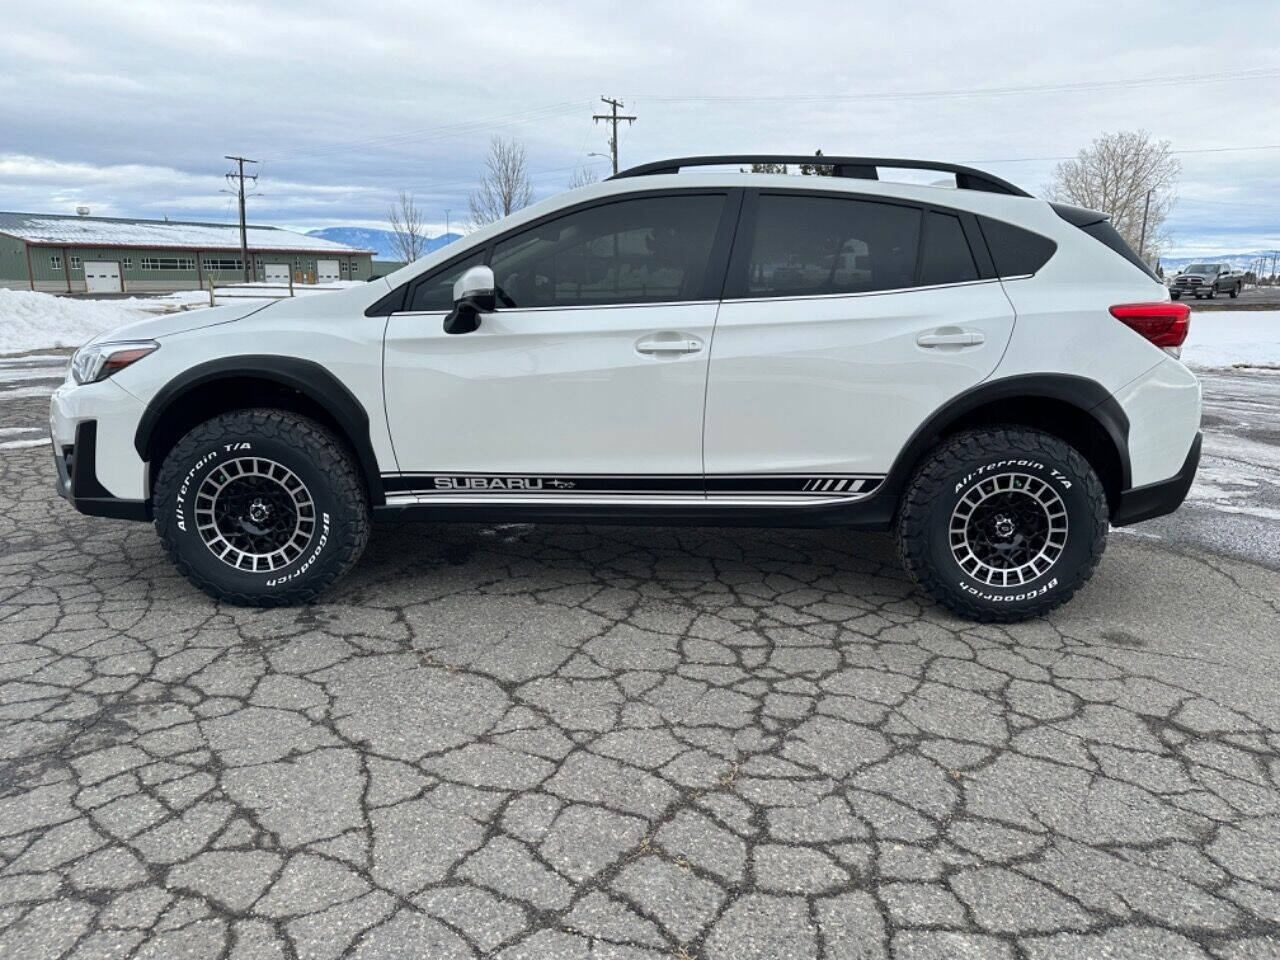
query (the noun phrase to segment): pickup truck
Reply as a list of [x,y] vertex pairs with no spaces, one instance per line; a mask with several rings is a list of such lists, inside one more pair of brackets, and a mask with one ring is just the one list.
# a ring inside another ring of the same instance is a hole
[[1236,298],[1240,294],[1244,281],[1244,272],[1232,269],[1228,263],[1195,263],[1189,265],[1173,278],[1169,287],[1172,299],[1177,300],[1185,294],[1193,295],[1197,299],[1204,297],[1212,299],[1219,293],[1227,293],[1232,298]]

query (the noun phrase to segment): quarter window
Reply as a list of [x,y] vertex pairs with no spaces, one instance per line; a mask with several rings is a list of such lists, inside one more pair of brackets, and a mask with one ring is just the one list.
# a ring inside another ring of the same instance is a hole
[[744,278],[739,281],[745,297],[777,297],[855,293],[904,288],[914,285],[921,218],[920,209],[879,202],[814,196],[765,194],[758,197],[754,230]]
[[928,216],[925,235],[921,281],[922,285],[946,284],[973,281],[979,278],[977,267],[958,216],[930,211]]
[[587,208],[535,227],[497,243],[491,259],[501,305],[512,307],[549,307],[668,302],[699,299],[706,295],[706,272],[725,197],[717,194],[637,198]]
[[985,217],[978,217],[980,227],[992,257],[998,275],[1002,277],[1021,276],[1036,273],[1050,258],[1056,250],[1056,242],[1038,234],[1004,222]]

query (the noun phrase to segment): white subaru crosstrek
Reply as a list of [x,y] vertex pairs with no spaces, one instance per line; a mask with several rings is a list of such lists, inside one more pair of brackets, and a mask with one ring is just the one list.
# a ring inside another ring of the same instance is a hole
[[[962,166],[919,161],[825,157],[827,177],[721,172],[739,163],[813,162],[805,156],[715,156],[655,162],[529,207],[383,279],[322,296],[227,306],[142,321],[81,347],[51,405],[59,491],[85,514],[152,521],[175,565],[211,596],[254,606],[313,601],[359,560],[374,515],[434,520],[818,526],[894,531],[905,566],[928,596],[966,618],[1009,621],[1045,613],[1071,597],[1097,566],[1109,527],[1172,512],[1185,498],[1199,460],[1200,385],[1177,357],[1190,319],[1100,213],[1041,201],[994,176]],[[879,169],[907,167],[954,175],[954,189],[879,181]]]

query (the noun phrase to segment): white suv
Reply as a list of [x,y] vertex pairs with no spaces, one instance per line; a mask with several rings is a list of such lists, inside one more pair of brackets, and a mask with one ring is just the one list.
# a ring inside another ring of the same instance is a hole
[[[646,165],[527,208],[383,279],[323,296],[222,307],[143,321],[80,348],[51,406],[59,491],[85,514],[153,521],[175,565],[204,591],[235,603],[269,605],[312,601],[358,561],[374,515],[436,520],[819,526],[895,531],[905,566],[929,596],[967,618],[1010,621],[1044,613],[1068,599],[1095,569],[1111,524],[1128,524],[1177,509],[1199,461],[1200,385],[1177,357],[1190,318],[1098,213],[1044,202],[995,177],[967,167],[919,161],[824,157],[826,177],[719,172],[736,164],[813,162],[804,156],[691,157]],[[955,178],[954,188],[880,182],[879,168],[938,170]]]

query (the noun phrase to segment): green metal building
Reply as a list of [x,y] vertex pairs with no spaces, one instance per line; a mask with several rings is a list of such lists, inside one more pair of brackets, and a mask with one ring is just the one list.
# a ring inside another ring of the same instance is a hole
[[[160,293],[207,287],[211,278],[218,286],[245,281],[238,225],[48,214],[0,212],[0,287],[67,294]],[[250,274],[253,281],[286,284],[368,280],[372,274],[372,252],[277,227],[247,227]]]

